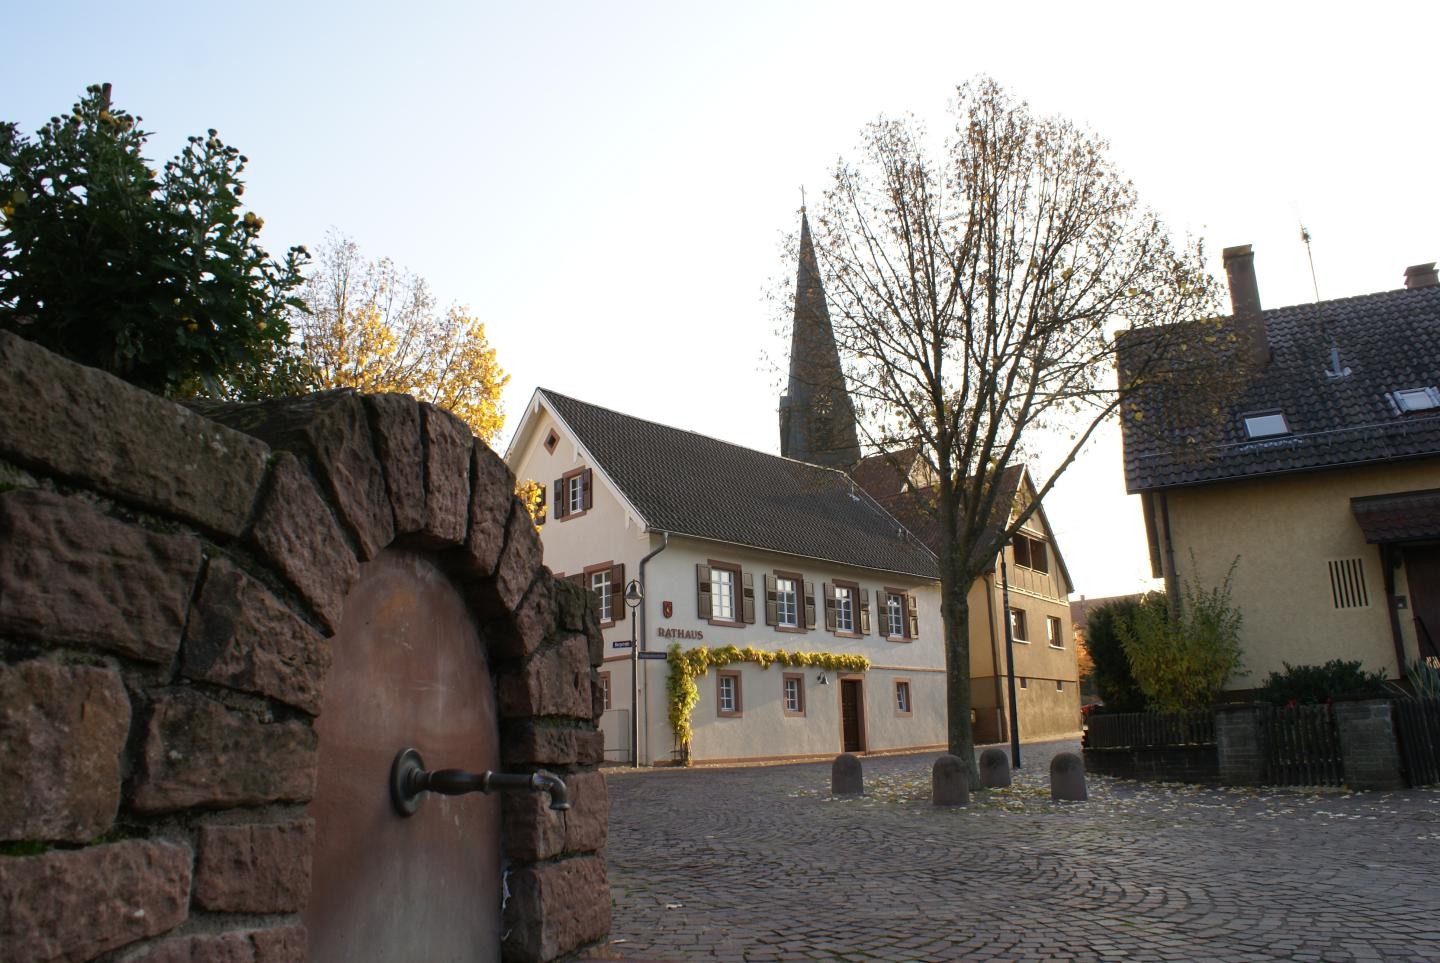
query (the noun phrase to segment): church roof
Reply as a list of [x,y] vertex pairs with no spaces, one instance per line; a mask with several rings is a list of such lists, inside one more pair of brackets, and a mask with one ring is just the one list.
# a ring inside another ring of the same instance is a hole
[[769,454],[620,413],[542,388],[536,394],[577,440],[599,470],[640,515],[649,529],[881,571],[937,580],[939,571],[934,554],[842,471]]

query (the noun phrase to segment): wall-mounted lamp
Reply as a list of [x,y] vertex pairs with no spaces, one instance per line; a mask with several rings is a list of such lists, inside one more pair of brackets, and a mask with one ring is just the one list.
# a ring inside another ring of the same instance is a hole
[[829,681],[825,673],[823,671],[817,675],[816,681],[818,685],[830,685]]

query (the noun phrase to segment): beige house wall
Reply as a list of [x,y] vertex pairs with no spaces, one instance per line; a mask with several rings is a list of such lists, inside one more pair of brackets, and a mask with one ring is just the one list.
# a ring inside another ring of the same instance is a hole
[[[1233,690],[1260,686],[1271,671],[1283,670],[1283,663],[1316,665],[1332,659],[1361,660],[1367,670],[1384,670],[1391,679],[1399,675],[1383,578],[1380,547],[1368,544],[1350,509],[1350,498],[1440,487],[1440,463],[1431,461],[1365,466],[1170,490],[1154,495],[1154,518],[1166,580],[1195,578],[1205,587],[1218,586],[1237,557],[1231,596],[1241,612],[1244,670],[1228,684]],[[1360,559],[1369,605],[1356,608],[1336,608],[1332,594],[1329,561]],[[1409,609],[1398,612],[1407,661],[1418,655]],[[1409,595],[1403,567],[1396,571],[1396,594]],[[1167,552],[1164,517],[1167,511],[1172,551]]]

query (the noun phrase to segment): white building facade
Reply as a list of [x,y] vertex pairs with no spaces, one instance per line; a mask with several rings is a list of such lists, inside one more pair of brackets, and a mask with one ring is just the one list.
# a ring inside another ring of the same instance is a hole
[[[603,722],[607,760],[647,765],[677,762],[686,751],[693,762],[830,757],[841,751],[874,752],[939,748],[946,743],[945,673],[935,556],[843,472],[758,452],[617,413],[543,389],[536,391],[506,456],[517,476],[546,486],[545,517],[540,530],[547,566],[596,593],[607,653],[600,677],[608,692]],[[694,679],[698,698],[690,712],[688,751],[671,721],[670,664],[657,656],[674,647],[812,653],[810,665],[792,667],[736,661],[710,667]],[[632,611],[624,599],[625,585],[639,580],[644,600]],[[859,671],[845,658],[862,655],[869,666]]]

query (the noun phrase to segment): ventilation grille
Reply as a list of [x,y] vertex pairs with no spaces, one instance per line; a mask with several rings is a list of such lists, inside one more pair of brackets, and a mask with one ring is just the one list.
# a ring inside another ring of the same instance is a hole
[[1370,606],[1364,578],[1361,558],[1331,560],[1328,564],[1329,569],[1333,603],[1336,609],[1362,608]]

